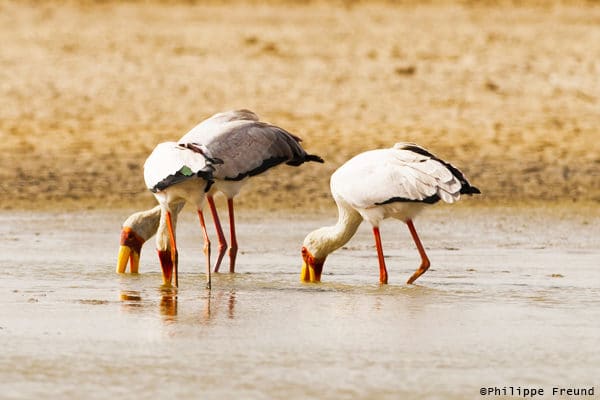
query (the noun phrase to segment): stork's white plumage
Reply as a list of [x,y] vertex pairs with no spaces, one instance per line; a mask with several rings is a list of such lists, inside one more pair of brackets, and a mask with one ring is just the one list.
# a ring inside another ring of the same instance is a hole
[[[174,142],[167,142],[157,145],[144,164],[144,177],[147,187],[155,196],[161,208],[160,219],[156,235],[156,244],[163,274],[164,284],[171,285],[173,274],[175,278],[175,285],[178,286],[178,271],[176,238],[175,231],[177,214],[186,202],[194,204],[197,210],[203,230],[206,245],[208,238],[202,210],[206,194],[213,181],[212,174],[214,170],[213,164],[221,161],[209,157],[207,149],[198,144],[181,145]],[[211,283],[210,254],[207,254],[207,288]],[[149,213],[147,218],[151,218],[156,214]]]
[[387,284],[388,276],[383,255],[379,226],[383,219],[392,218],[404,221],[407,225],[421,257],[421,265],[406,283],[412,283],[429,268],[430,263],[412,222],[413,218],[428,204],[433,204],[441,200],[450,203],[457,201],[461,194],[476,194],[481,192],[476,187],[471,186],[461,171],[450,164],[438,158],[423,148],[411,143],[398,143],[391,148],[367,151],[352,158],[335,171],[330,180],[331,193],[338,207],[338,221],[336,225],[315,230],[306,236],[302,247],[303,266],[300,279],[309,282],[320,282],[323,265],[327,256],[350,240],[363,220],[367,221],[372,225],[378,256],[380,272],[380,283]]
[[[213,199],[218,190],[227,197],[231,243],[230,250],[230,272],[234,272],[237,249],[233,200],[247,181],[253,176],[260,174],[281,163],[296,166],[309,161],[324,162],[319,156],[308,154],[300,144],[300,139],[279,127],[260,121],[256,114],[248,110],[234,110],[216,114],[200,123],[181,138],[178,144],[185,148],[199,148],[203,151],[209,151],[211,156],[224,162],[214,165],[213,176],[215,180],[207,196],[219,240],[219,252],[215,265],[216,272],[227,249],[227,243],[224,236]],[[151,236],[146,233],[154,226],[158,226],[159,213],[147,211],[133,214],[124,222],[121,238],[121,248],[117,263],[117,272],[125,272],[128,257],[131,252],[132,271],[138,269],[138,264],[133,265],[137,249],[137,259],[143,242]],[[210,253],[210,242],[205,234],[205,252]],[[181,160],[176,159],[170,170],[176,170],[180,166]],[[151,179],[155,181],[162,178],[149,175]],[[129,250],[122,248],[129,247],[128,243],[132,244]],[[125,241],[128,236],[134,238]]]

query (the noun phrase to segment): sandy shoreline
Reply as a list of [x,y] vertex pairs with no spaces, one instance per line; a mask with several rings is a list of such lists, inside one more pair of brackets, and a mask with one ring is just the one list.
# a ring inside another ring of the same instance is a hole
[[451,4],[396,7],[384,4],[349,7],[326,5],[225,5],[78,3],[36,5],[4,1],[0,7],[0,33],[4,43],[0,51],[0,152],[0,209],[146,207],[155,203],[142,182],[142,162],[156,143],[177,138],[211,113],[243,106],[302,137],[306,148],[326,159],[326,164],[295,168],[282,167],[256,180],[239,200],[240,207],[272,209],[329,209],[328,177],[338,166],[357,152],[414,140],[462,169],[474,184],[482,189],[487,205],[534,201],[597,205],[600,200],[600,143],[598,139],[600,91],[600,7],[578,3],[572,6],[524,7],[477,7]]

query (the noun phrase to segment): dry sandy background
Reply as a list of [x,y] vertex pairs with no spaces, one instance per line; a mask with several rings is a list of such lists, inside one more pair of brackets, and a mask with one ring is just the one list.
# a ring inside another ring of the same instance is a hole
[[200,5],[174,2],[0,2],[0,209],[140,207],[156,204],[143,184],[142,167],[145,158],[157,142],[177,139],[201,120],[218,111],[244,107],[302,137],[307,150],[325,157],[326,165],[307,164],[299,168],[281,167],[255,180],[238,202],[245,206],[271,209],[299,207],[317,209],[331,206],[327,177],[343,162],[360,151],[413,140],[461,168],[484,193],[483,204],[531,200],[570,202],[574,199],[597,206],[600,200],[600,3],[519,2],[519,6],[486,6],[436,1],[426,5],[374,3],[240,3]]

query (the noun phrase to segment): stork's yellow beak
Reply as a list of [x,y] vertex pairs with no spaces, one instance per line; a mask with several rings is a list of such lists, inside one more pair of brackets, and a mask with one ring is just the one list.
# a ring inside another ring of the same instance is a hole
[[304,282],[311,282],[310,275],[311,267],[310,269],[308,265],[304,260],[302,264],[300,280]]
[[145,240],[128,227],[122,229],[120,241],[120,247],[117,260],[116,273],[126,273],[128,260],[130,265],[130,273],[139,273],[139,266],[141,250],[143,244]]
[[126,245],[120,245],[117,261],[116,272],[119,273],[124,273],[126,272],[128,261],[130,265],[130,273],[138,273],[139,269],[140,253]]
[[301,272],[300,280],[303,282],[320,282],[323,266],[325,260],[319,260],[315,259],[309,251],[304,246],[302,249],[302,254],[303,262]]

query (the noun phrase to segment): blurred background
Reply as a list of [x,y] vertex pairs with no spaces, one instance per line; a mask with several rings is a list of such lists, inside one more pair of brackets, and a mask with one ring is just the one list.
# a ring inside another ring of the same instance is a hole
[[231,2],[90,1],[44,2],[4,1],[0,3],[0,199],[1,209],[143,207],[156,204],[143,182],[143,162],[157,142],[176,140],[212,113],[243,107],[303,138],[304,148],[325,158],[325,165],[309,164],[296,168],[282,166],[253,181],[239,198],[239,206],[266,209],[321,209],[331,207],[329,176],[342,163],[359,152],[404,141],[416,142],[463,170],[472,183],[483,191],[482,204],[509,204],[533,201],[600,203],[600,2],[483,2],[313,2],[307,1]]

